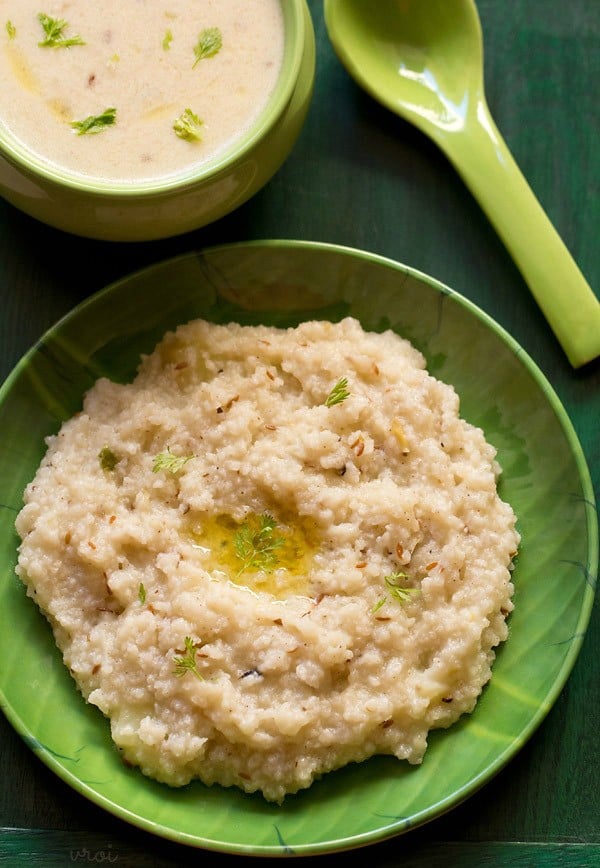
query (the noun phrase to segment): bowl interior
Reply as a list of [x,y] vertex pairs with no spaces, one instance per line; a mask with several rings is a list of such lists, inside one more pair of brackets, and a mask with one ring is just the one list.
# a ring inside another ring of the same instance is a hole
[[284,29],[284,45],[282,65],[275,87],[262,111],[255,121],[247,130],[211,159],[176,174],[134,182],[105,181],[99,178],[85,177],[44,159],[42,155],[30,149],[7,128],[0,123],[0,153],[11,163],[27,174],[36,176],[74,191],[105,196],[116,195],[120,197],[131,198],[146,194],[156,194],[186,187],[217,175],[249,151],[255,143],[263,138],[277,121],[289,102],[297,82],[307,35],[306,7],[305,0],[279,0],[282,13]]
[[[549,711],[573,666],[591,613],[598,551],[597,525],[589,473],[573,428],[548,382],[517,344],[477,308],[438,282],[411,269],[370,254],[327,245],[276,241],[226,246],[180,257],[129,277],[88,300],[51,330],[20,363],[0,391],[0,418],[4,445],[0,458],[3,491],[0,518],[0,697],[5,714],[41,759],[77,791],[127,821],[169,839],[219,851],[259,855],[317,854],[369,844],[426,822],[470,796],[513,757]],[[510,636],[498,654],[492,679],[474,712],[449,729],[433,733],[423,764],[415,768],[385,756],[329,774],[279,807],[232,789],[195,784],[173,791],[122,765],[100,712],[83,702],[60,659],[49,628],[13,573],[18,540],[13,525],[24,487],[33,476],[44,451],[43,439],[80,408],[83,392],[102,374],[122,382],[133,378],[139,359],[169,329],[192,318],[287,326],[311,318],[337,320],[348,315],[356,316],[367,330],[394,329],[424,352],[432,374],[454,385],[461,398],[461,415],[482,428],[496,448],[503,471],[499,493],[515,508],[523,541],[515,572],[515,609],[510,618]]]

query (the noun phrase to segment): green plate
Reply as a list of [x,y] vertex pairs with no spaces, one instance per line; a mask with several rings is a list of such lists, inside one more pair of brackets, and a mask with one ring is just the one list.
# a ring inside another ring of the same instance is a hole
[[[567,416],[550,385],[516,342],[479,309],[440,283],[406,266],[361,251],[303,242],[271,241],[218,247],[159,264],[127,278],[90,298],[52,328],[18,365],[0,391],[0,480],[2,488],[0,515],[0,698],[5,714],[40,759],[78,792],[130,823],[169,839],[219,852],[276,856],[325,853],[370,844],[429,821],[473,794],[515,755],[547,714],[573,667],[591,612],[598,555],[597,524],[592,487],[582,451]],[[108,723],[97,709],[84,703],[62,662],[47,624],[13,573],[18,540],[13,526],[24,486],[33,476],[44,451],[44,438],[80,408],[83,392],[102,374],[122,382],[132,379],[141,353],[150,351],[166,330],[192,318],[288,326],[310,318],[337,320],[348,315],[356,316],[367,330],[394,329],[424,351],[431,373],[458,389],[463,416],[483,429],[498,451],[503,473],[500,492],[517,512],[522,545],[515,573],[515,609],[510,618],[510,636],[498,654],[492,679],[474,713],[447,730],[434,732],[422,766],[415,767],[384,756],[332,773],[278,807],[241,791],[196,783],[179,790],[169,789],[124,766],[111,742]]]

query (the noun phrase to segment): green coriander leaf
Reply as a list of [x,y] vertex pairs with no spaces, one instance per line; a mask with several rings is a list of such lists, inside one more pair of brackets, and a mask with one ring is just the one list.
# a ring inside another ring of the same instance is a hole
[[174,455],[168,446],[167,452],[160,453],[154,457],[152,469],[154,473],[165,471],[174,474],[180,472],[186,463],[195,457],[194,455],[180,456]]
[[77,131],[77,135],[92,134],[96,134],[101,132],[108,127],[116,124],[116,108],[107,108],[100,115],[94,116],[89,116],[81,121],[73,121],[70,126]]
[[11,39],[11,40],[15,38],[17,33],[16,28],[10,20],[9,19],[6,23],[6,31],[8,35],[9,39]]
[[162,43],[162,47],[164,51],[168,51],[173,40],[173,35],[170,29],[166,30]]
[[387,596],[386,598],[385,596],[380,599],[377,602],[371,609],[371,613],[374,614],[380,610],[385,604],[387,601]]
[[407,587],[403,584],[410,577],[402,571],[397,570],[384,577],[384,581],[387,588],[388,593],[378,600],[376,604],[371,608],[371,613],[374,614],[382,608],[390,598],[401,604],[408,602],[415,594],[419,593],[419,588]]
[[218,53],[222,46],[222,35],[219,28],[214,27],[212,28],[206,28],[200,33],[197,44],[194,48],[194,52],[196,59],[192,68],[194,68],[200,60],[212,57]]
[[394,587],[399,586],[400,582],[401,582],[409,578],[405,572],[400,570],[396,570],[389,574],[384,577],[384,580],[389,587]]
[[145,587],[143,583],[139,583],[138,593],[138,597],[139,601],[142,605],[145,604],[146,600],[146,592]]
[[413,595],[418,593],[418,589],[414,588],[394,588],[390,590],[390,596],[394,599],[401,604],[409,601]]
[[259,516],[250,516],[239,528],[234,537],[234,546],[235,554],[242,563],[236,578],[249,569],[268,572],[272,571],[277,565],[278,561],[277,550],[285,544],[285,537],[276,530],[277,524],[270,514],[266,513]]
[[102,470],[107,471],[113,471],[119,460],[119,458],[108,446],[104,446],[99,453],[98,457]]
[[188,672],[192,672],[200,681],[204,680],[197,668],[197,659],[196,661],[197,646],[190,636],[186,636],[184,641],[185,643],[185,651],[182,656],[174,658],[174,667],[173,674],[179,678],[184,676]]
[[417,588],[403,586],[402,583],[408,579],[407,574],[401,571],[396,571],[384,577],[385,584],[391,597],[401,604],[410,600],[411,596],[419,592]]
[[190,109],[186,108],[184,112],[173,122],[173,129],[177,136],[187,141],[201,141],[201,127],[203,123],[201,119]]
[[85,45],[85,43],[79,35],[72,37],[65,37],[63,33],[68,24],[64,19],[53,18],[43,13],[39,13],[38,19],[44,31],[45,39],[37,44],[42,47],[69,47],[75,45]]
[[325,402],[326,407],[330,407],[340,403],[350,396],[350,392],[347,390],[348,382],[347,378],[344,377],[339,379],[330,392]]

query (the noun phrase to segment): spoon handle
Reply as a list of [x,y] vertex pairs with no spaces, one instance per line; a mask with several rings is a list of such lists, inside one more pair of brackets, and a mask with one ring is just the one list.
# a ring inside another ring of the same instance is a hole
[[477,113],[461,130],[444,135],[438,142],[477,199],[509,251],[573,367],[579,367],[600,355],[600,304],[521,172],[496,126],[483,98],[479,103]]

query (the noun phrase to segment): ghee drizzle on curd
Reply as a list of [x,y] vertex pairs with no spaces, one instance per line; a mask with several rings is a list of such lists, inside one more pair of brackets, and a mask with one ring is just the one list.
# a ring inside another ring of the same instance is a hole
[[288,523],[276,523],[273,529],[274,539],[280,543],[274,552],[275,560],[272,564],[246,566],[236,547],[242,529],[250,524],[256,528],[259,517],[252,513],[241,523],[230,516],[222,514],[190,522],[189,533],[194,545],[202,554],[205,568],[217,579],[223,578],[256,592],[265,592],[280,600],[293,595],[310,597],[315,595],[311,590],[310,571],[313,557],[318,548],[315,521],[298,517]]

